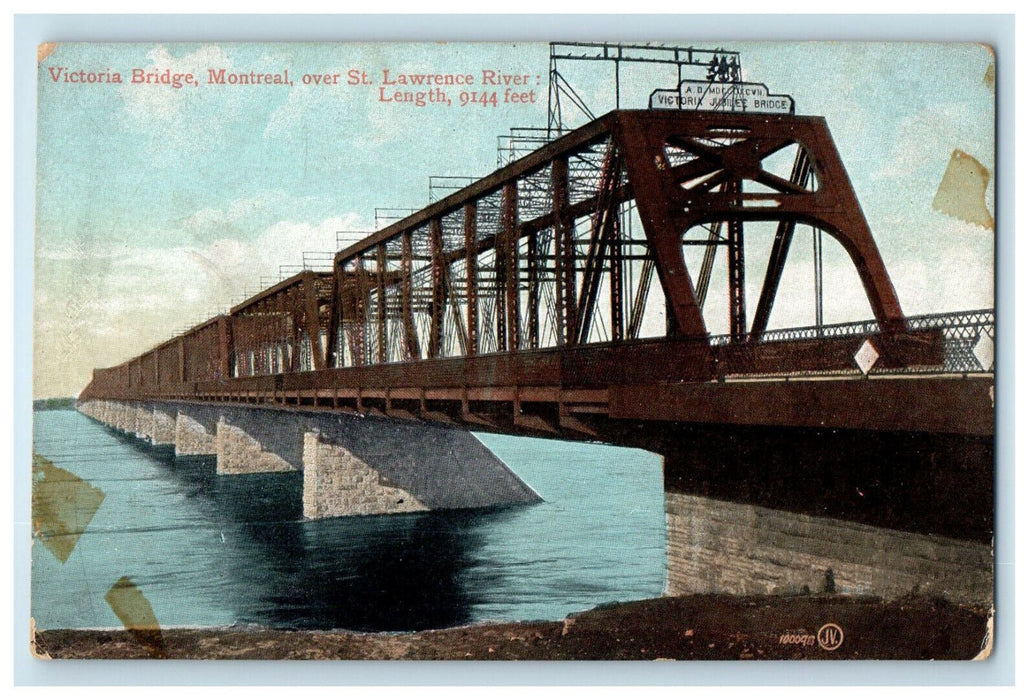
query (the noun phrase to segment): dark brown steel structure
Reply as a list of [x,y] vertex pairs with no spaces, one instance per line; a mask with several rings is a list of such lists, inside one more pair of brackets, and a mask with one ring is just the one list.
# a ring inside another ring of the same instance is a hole
[[[716,422],[888,428],[897,401],[939,402],[938,420],[912,419],[911,428],[992,435],[992,406],[975,400],[993,384],[970,353],[983,334],[992,336],[992,312],[932,319],[906,319],[826,123],[818,116],[615,110],[337,253],[331,273],[302,272],[133,360],[96,373],[80,399],[191,400],[300,405],[438,421],[511,432],[622,440],[630,421]],[[767,330],[797,225],[818,229],[842,246],[856,267],[876,322],[775,332]],[[770,255],[750,321],[744,240],[761,222],[771,223]],[[726,328],[709,328],[703,311],[719,250],[726,248]],[[880,354],[872,372],[910,376],[864,383],[853,356],[868,338]],[[790,382],[819,374],[844,375],[836,382]],[[751,405],[737,399],[754,378]]]

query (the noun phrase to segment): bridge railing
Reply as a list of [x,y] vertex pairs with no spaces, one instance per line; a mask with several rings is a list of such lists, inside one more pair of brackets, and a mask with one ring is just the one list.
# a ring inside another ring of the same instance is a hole
[[[903,368],[887,368],[876,365],[869,374],[892,374],[987,373],[995,370],[995,313],[993,309],[939,313],[906,318],[908,331],[939,331],[942,336],[944,359],[941,365],[916,366]],[[866,338],[881,333],[877,322],[872,320],[828,325],[777,329],[765,332],[758,339],[758,343],[776,343],[820,339],[859,337],[862,345]],[[718,335],[709,340],[714,347],[731,345],[731,335]],[[807,371],[795,375],[855,374],[853,370]]]

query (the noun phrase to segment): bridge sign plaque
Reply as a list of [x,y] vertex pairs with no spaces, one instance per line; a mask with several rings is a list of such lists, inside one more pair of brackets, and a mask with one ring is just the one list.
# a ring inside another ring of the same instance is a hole
[[[995,311],[993,289],[995,72],[987,47],[958,44],[670,44],[625,42],[483,43],[174,43],[44,43],[35,58],[38,173],[18,172],[18,182],[37,182],[35,256],[15,268],[34,272],[34,382],[33,460],[21,466],[32,491],[31,533],[33,650],[41,657],[553,659],[970,659],[986,652],[993,597]],[[875,70],[877,64],[907,66],[925,85]]]
[[721,82],[686,80],[681,82],[678,90],[656,90],[651,94],[649,105],[651,109],[667,110],[722,111],[779,114],[794,114],[796,104],[790,95],[771,94],[767,86],[761,83]]

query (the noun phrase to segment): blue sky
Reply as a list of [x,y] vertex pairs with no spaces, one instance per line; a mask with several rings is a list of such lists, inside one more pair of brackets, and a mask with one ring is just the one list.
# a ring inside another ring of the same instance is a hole
[[[138,353],[256,287],[281,264],[300,264],[302,250],[335,250],[335,230],[371,230],[374,207],[420,207],[428,202],[428,175],[484,175],[496,167],[496,137],[511,127],[546,124],[547,44],[302,44],[62,44],[40,63],[39,84],[35,363],[36,396],[78,394],[93,367],[112,365]],[[742,50],[745,80],[765,82],[773,92],[792,94],[799,113],[826,117],[907,314],[992,306],[993,231],[934,211],[932,201],[953,149],[965,150],[992,172],[994,164],[993,91],[984,79],[993,59],[984,47],[958,44],[729,43],[696,41],[696,46]],[[120,71],[126,80],[132,69],[194,71],[204,82],[207,68],[293,74],[366,70],[377,84],[381,70],[474,73],[487,69],[530,75],[537,103],[491,108],[379,104],[376,87],[236,86],[167,87],[54,83],[50,68]],[[599,114],[612,107],[611,68],[568,68],[564,73]],[[623,107],[644,107],[651,89],[671,86],[676,77],[633,67],[623,73]],[[867,317],[857,293],[826,300],[834,320]],[[828,274],[834,289],[854,276],[835,258]],[[793,255],[790,274],[810,261]],[[994,182],[985,195],[991,212]],[[800,321],[790,309],[785,321]]]

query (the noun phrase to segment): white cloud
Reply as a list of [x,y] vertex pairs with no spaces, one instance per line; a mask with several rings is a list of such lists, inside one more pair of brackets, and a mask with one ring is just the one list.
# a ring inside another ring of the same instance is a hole
[[225,149],[227,129],[236,123],[249,97],[245,90],[222,90],[207,85],[208,69],[233,68],[230,58],[219,46],[203,46],[194,52],[178,58],[162,45],[148,53],[150,64],[141,67],[150,72],[194,73],[200,87],[186,86],[178,89],[162,84],[141,84],[125,83],[120,90],[124,104],[124,122],[127,130],[138,143],[137,147],[157,169],[173,167],[183,170],[197,167],[210,156],[205,155]]
[[[89,380],[91,368],[114,365],[211,316],[217,308],[227,309],[234,301],[260,288],[260,278],[276,276],[280,265],[301,265],[303,251],[336,251],[336,231],[358,228],[361,216],[350,214],[313,223],[280,221],[268,227],[254,240],[221,238],[204,245],[187,245],[166,249],[141,247],[102,251],[41,250],[38,256],[35,337],[35,381],[37,396],[77,394]],[[247,211],[247,203],[229,209]],[[167,241],[179,234],[169,233]]]
[[[128,80],[121,88],[127,114],[137,123],[151,127],[157,124],[174,122],[181,115],[187,102],[194,94],[196,88],[189,86],[174,88],[166,84],[133,83]],[[148,53],[149,65],[140,67],[149,73],[157,72],[162,75],[167,69],[173,74],[193,73],[197,81],[202,82],[206,80],[208,68],[232,68],[230,59],[219,46],[208,45],[177,59],[165,46],[159,46]]]
[[[195,241],[209,241],[228,236],[244,237],[268,222],[277,210],[290,198],[282,191],[271,191],[232,201],[224,208],[203,208],[179,221],[184,231]],[[296,197],[295,205],[300,203]]]
[[291,88],[287,100],[273,112],[263,132],[263,139],[287,136],[291,138],[296,137],[300,125],[306,113],[313,109],[314,104],[319,97],[318,93],[301,85],[296,85]]

